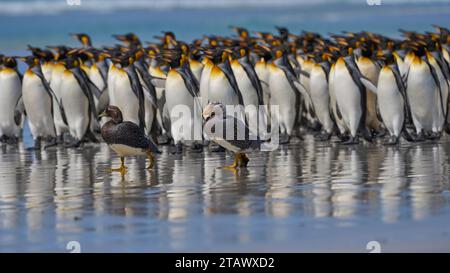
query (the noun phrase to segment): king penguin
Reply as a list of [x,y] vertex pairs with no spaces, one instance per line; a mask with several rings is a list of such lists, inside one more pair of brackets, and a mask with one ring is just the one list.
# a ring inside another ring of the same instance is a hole
[[65,112],[70,134],[74,138],[73,143],[67,146],[78,147],[85,138],[95,142],[98,142],[92,132],[94,120],[97,118],[97,113],[94,101],[94,96],[98,97],[100,96],[100,92],[90,80],[84,69],[82,67],[80,52],[72,52],[68,57],[66,63],[66,69],[62,75],[60,89],[61,87],[61,101]]
[[425,135],[429,135],[433,132],[434,119],[436,115],[435,111],[440,111],[442,106],[436,103],[437,96],[440,95],[439,84],[434,67],[429,64],[425,50],[422,46],[413,44],[410,54],[412,59],[409,68],[406,80],[407,86],[407,93],[411,108],[411,113],[417,136],[416,135],[416,140],[423,140]]
[[20,136],[21,128],[22,114],[19,110],[18,107],[21,101],[21,79],[22,77],[18,71],[16,60],[12,57],[6,57],[0,56],[0,93],[2,98],[0,101],[0,141],[5,141],[9,143],[17,143]]
[[333,87],[336,97],[336,101],[346,127],[350,134],[350,138],[343,144],[354,144],[358,143],[358,133],[361,133],[366,139],[370,141],[371,137],[365,126],[366,109],[366,90],[360,79],[363,77],[357,66],[354,57],[352,48],[346,44],[341,46],[341,56],[338,58],[334,67],[334,74]]
[[246,112],[247,125],[252,133],[261,137],[266,138],[264,130],[267,130],[266,125],[266,118],[264,109],[259,107],[263,105],[263,92],[261,83],[250,60],[249,50],[245,47],[240,47],[235,50],[235,58],[231,60],[231,65],[238,87],[241,92]]
[[316,138],[323,141],[330,139],[333,132],[334,124],[331,118],[330,109],[330,98],[328,82],[328,77],[330,70],[330,66],[329,59],[330,55],[327,52],[322,54],[317,54],[315,57],[315,61],[310,71],[309,84],[310,91],[312,102],[314,106],[315,115],[316,115],[320,123],[322,128],[320,134],[318,134]]
[[192,149],[196,151],[200,151],[202,147],[200,143],[202,139],[202,131],[201,105],[198,96],[199,88],[198,83],[190,70],[189,61],[188,57],[180,51],[174,50],[170,50],[165,57],[169,65],[170,69],[167,75],[165,84],[166,104],[170,115],[171,135],[173,139],[174,148],[171,153],[181,153],[183,145],[191,145]]
[[274,48],[274,53],[273,60],[269,67],[269,76],[270,98],[270,105],[279,107],[279,111],[272,112],[271,114],[278,123],[280,127],[280,143],[284,144],[288,143],[293,132],[294,125],[297,119],[297,106],[299,105],[300,95],[308,96],[305,88],[298,82],[297,77],[287,57],[287,53],[282,47]]
[[30,56],[25,58],[22,58],[29,66],[24,75],[22,85],[22,92],[23,100],[28,119],[29,128],[33,137],[34,143],[33,149],[41,149],[41,140],[54,140],[56,136],[53,120],[53,99],[55,96],[44,76],[42,72],[39,58],[35,56]]
[[372,82],[367,78],[362,78],[361,80],[368,90],[374,93],[377,97],[377,104],[382,120],[391,137],[383,144],[390,145],[397,144],[400,136],[402,135],[406,140],[411,141],[411,137],[406,130],[406,121],[411,114],[405,86],[394,53],[390,52],[381,53],[378,58],[382,64],[380,72],[376,83]]

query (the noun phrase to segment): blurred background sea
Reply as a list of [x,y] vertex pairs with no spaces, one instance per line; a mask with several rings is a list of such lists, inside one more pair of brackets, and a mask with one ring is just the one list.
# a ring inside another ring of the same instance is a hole
[[[319,0],[315,1],[299,0],[252,0],[248,1],[238,0],[128,0],[22,0],[18,1],[0,0],[0,51],[6,53],[17,50],[24,51],[28,43],[37,46],[64,44],[77,45],[68,34],[72,32],[85,32],[92,36],[95,46],[115,43],[111,34],[134,32],[140,36],[143,41],[150,40],[162,30],[173,30],[179,39],[188,41],[206,34],[231,34],[230,25],[237,25],[260,31],[275,31],[274,26],[286,26],[295,34],[303,30],[314,31],[323,34],[339,32],[343,30],[354,31],[367,30],[393,36],[398,36],[398,28],[420,31],[429,31],[433,29],[431,23],[450,27],[450,1],[446,0],[431,1],[419,0],[381,0],[381,5],[368,5],[375,0]],[[80,1],[79,6],[66,3]]]

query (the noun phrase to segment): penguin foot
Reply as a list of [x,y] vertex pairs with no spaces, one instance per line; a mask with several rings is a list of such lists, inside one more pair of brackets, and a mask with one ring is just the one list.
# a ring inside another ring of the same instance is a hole
[[411,136],[414,142],[420,142],[425,141],[425,138],[423,132],[420,132],[418,135],[417,133]]
[[432,140],[436,140],[440,139],[441,135],[441,133],[439,132],[432,132],[428,134],[427,137],[428,139]]
[[79,140],[75,140],[70,143],[63,146],[65,147],[68,148],[76,148],[80,147],[81,143],[81,141]]
[[391,136],[382,144],[387,145],[396,145],[398,142],[398,137],[394,136]]
[[164,134],[165,135],[158,135],[157,138],[157,143],[160,145],[166,145],[170,143],[170,140],[168,136]]
[[286,144],[288,144],[290,140],[290,136],[287,134],[281,134],[279,138],[279,143],[283,145]]
[[331,136],[331,134],[325,131],[321,131],[320,133],[315,135],[315,139],[319,141],[326,141],[330,140]]
[[374,137],[378,138],[382,138],[386,136],[388,131],[384,128],[382,128],[374,132]]
[[359,142],[359,140],[357,136],[355,137],[351,137],[346,141],[341,143],[344,145],[351,145],[358,144]]
[[11,145],[17,145],[19,141],[19,138],[14,136],[12,137],[8,137],[7,141],[6,139],[6,144]]
[[40,150],[41,148],[41,139],[39,136],[38,138],[34,140],[34,145],[35,146],[26,148],[26,150],[32,151],[35,150],[33,151]]
[[0,142],[5,143],[8,141],[8,137],[6,135],[2,135],[0,138]]
[[444,129],[446,133],[450,135],[450,123],[446,123],[448,124],[445,124]]
[[56,138],[51,141],[51,142],[44,146],[44,149],[51,148],[49,147],[57,146],[58,144],[58,142]]
[[198,152],[196,153],[202,152],[203,148],[203,145],[201,143],[195,142],[194,142],[190,148],[192,152]]
[[210,146],[209,150],[212,152],[216,153],[219,152],[225,152],[225,149],[219,145],[215,144],[216,143],[211,143]]
[[64,136],[62,133],[60,136],[59,134],[56,138],[56,142],[57,146],[59,144],[64,144]]
[[183,150],[183,144],[180,142],[178,142],[178,143],[172,146],[170,150],[170,153],[173,154],[181,154]]

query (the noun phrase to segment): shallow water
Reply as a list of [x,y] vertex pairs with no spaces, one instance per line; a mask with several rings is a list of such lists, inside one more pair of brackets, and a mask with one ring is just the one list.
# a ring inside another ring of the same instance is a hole
[[164,146],[163,154],[158,156],[156,168],[150,172],[145,169],[145,158],[127,158],[128,172],[122,180],[119,173],[109,173],[106,169],[119,164],[119,158],[104,144],[90,144],[78,149],[53,148],[37,152],[26,151],[21,143],[18,147],[2,146],[0,150],[0,251],[42,251],[65,252],[68,241],[79,241],[83,252],[104,251],[349,251],[367,252],[366,243],[373,240],[380,242],[382,251],[450,251],[450,196],[449,171],[450,137],[445,137],[438,142],[417,144],[402,143],[399,147],[385,147],[379,144],[361,144],[350,147],[333,142],[315,142],[310,135],[303,141],[298,141],[270,153],[254,152],[249,155],[251,161],[248,168],[237,173],[216,168],[231,163],[232,155],[221,153],[196,153],[186,152],[182,155],[171,155]]

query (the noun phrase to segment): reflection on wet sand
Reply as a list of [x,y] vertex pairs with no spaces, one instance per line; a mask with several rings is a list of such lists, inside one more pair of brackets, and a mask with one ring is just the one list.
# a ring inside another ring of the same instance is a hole
[[[40,236],[46,240],[64,241],[68,234],[94,233],[117,229],[122,235],[131,236],[137,232],[168,237],[172,248],[189,247],[189,243],[185,240],[192,232],[188,224],[194,219],[210,219],[221,216],[232,219],[234,225],[239,225],[238,236],[233,239],[242,242],[257,238],[252,229],[258,229],[258,219],[266,218],[281,219],[308,219],[325,218],[341,220],[370,218],[388,223],[399,222],[403,220],[423,220],[432,215],[448,212],[449,196],[449,138],[444,138],[438,143],[426,143],[418,145],[403,144],[398,147],[386,147],[375,144],[363,144],[353,147],[346,147],[333,142],[316,142],[309,136],[303,140],[288,145],[270,153],[256,152],[249,154],[251,159],[249,167],[236,173],[220,168],[230,162],[231,154],[205,152],[200,153],[186,152],[181,155],[168,154],[167,146],[162,148],[164,154],[158,155],[156,168],[151,171],[145,169],[145,158],[127,158],[128,173],[123,177],[116,173],[109,173],[108,169],[119,164],[119,158],[105,145],[88,145],[79,149],[53,148],[38,152],[29,152],[20,147],[2,146],[0,152],[0,242],[11,247],[18,242],[25,244]],[[200,227],[207,240],[213,242],[222,232],[208,225]],[[104,217],[115,219],[112,223],[104,222]],[[87,224],[82,221],[86,216],[93,220]],[[285,231],[286,227],[280,227],[279,231]],[[14,232],[21,227],[23,232]]]

